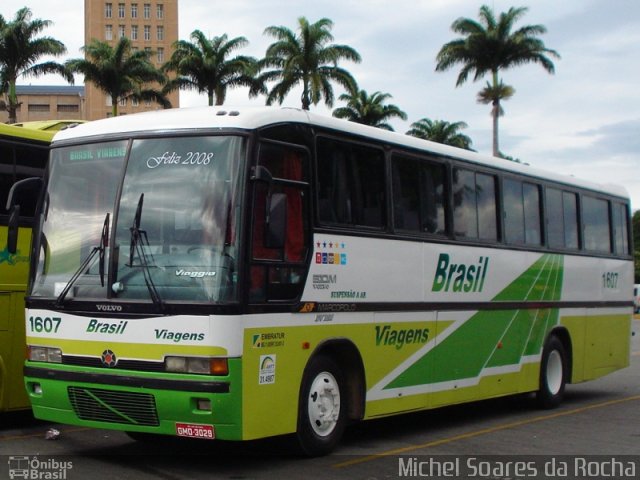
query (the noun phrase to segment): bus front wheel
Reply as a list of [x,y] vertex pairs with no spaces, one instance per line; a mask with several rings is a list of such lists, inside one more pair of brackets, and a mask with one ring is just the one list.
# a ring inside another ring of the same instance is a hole
[[541,360],[539,389],[536,396],[537,401],[540,407],[547,409],[555,408],[560,404],[563,399],[567,376],[567,364],[566,351],[563,344],[556,335],[552,335],[547,341],[544,346]]
[[298,416],[297,441],[301,453],[308,456],[314,456],[325,455],[333,450],[343,434],[346,422],[346,406],[343,402],[344,398],[343,377],[340,367],[330,358],[322,354],[311,359],[305,370],[302,382]]

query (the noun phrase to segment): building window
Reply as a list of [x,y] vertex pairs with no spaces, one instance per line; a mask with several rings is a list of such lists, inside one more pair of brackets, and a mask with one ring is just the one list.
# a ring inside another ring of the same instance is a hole
[[145,26],[144,27],[144,40],[146,41],[150,41],[151,39],[151,35],[150,30],[151,32],[151,27],[147,25]]
[[162,4],[158,4],[157,7],[157,19],[163,19],[164,17],[164,13],[163,6]]
[[164,39],[164,27],[162,26],[158,26],[157,29],[157,40],[159,41],[163,41]]
[[150,17],[151,5],[147,3],[145,3],[143,9],[143,15],[145,19],[149,19]]
[[112,3],[105,3],[105,18],[112,18]]
[[133,3],[131,6],[131,18],[138,18],[138,5],[137,3]]
[[118,30],[118,37],[121,38],[125,37],[126,36],[125,27],[124,25],[119,25]]
[[134,107],[138,107],[139,105],[139,100],[136,98],[132,98],[132,106]]
[[118,6],[118,18],[122,19],[125,18],[125,4],[123,3],[119,3]]
[[57,107],[57,111],[60,112],[75,113],[79,112],[79,105],[75,104],[58,104]]
[[122,107],[126,107],[127,105],[127,99],[123,97],[119,99],[119,106]]
[[48,104],[29,104],[28,107],[28,111],[31,112],[49,112],[50,110],[50,105]]
[[138,26],[135,25],[131,27],[131,40],[138,40]]
[[113,29],[112,25],[106,25],[105,28],[105,39],[108,40],[108,41],[113,39]]
[[112,106],[112,99],[110,95],[106,95],[105,98],[105,106],[110,107]]
[[164,48],[160,47],[157,50],[157,59],[158,63],[163,63],[164,61]]

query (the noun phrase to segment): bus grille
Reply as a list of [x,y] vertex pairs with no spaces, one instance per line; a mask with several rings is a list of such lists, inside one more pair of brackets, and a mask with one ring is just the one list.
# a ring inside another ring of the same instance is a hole
[[158,426],[159,422],[154,397],[150,394],[106,390],[91,388],[69,387],[68,392],[69,398],[75,413],[80,419],[85,420],[145,426]]
[[[115,367],[110,367],[108,368],[117,370],[121,369],[141,371],[160,372],[165,372],[165,365],[163,361],[158,362],[137,360],[120,359]],[[62,359],[62,363],[66,365],[100,368],[106,368],[99,357],[87,357],[63,355]]]

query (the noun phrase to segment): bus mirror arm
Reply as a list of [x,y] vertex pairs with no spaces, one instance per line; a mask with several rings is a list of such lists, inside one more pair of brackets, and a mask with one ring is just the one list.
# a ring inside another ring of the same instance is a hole
[[7,242],[7,249],[10,254],[15,254],[17,251],[18,235],[19,227],[20,205],[14,205],[11,209],[9,217],[8,225]]
[[7,249],[10,254],[15,254],[17,251],[18,235],[20,212],[20,205],[15,203],[15,198],[18,192],[31,188],[32,190],[35,187],[41,188],[43,183],[41,178],[37,177],[31,177],[15,182],[12,186],[8,194],[6,208],[10,212],[9,217],[7,239]]
[[13,207],[15,202],[14,197],[21,191],[28,188],[34,189],[34,186],[38,187],[38,191],[42,187],[43,183],[42,179],[39,177],[30,177],[18,181],[13,184],[9,191],[7,199],[6,209],[9,210]]
[[270,185],[273,181],[273,177],[270,171],[264,166],[259,165],[252,167],[251,172],[251,180],[256,181],[262,181],[266,182]]

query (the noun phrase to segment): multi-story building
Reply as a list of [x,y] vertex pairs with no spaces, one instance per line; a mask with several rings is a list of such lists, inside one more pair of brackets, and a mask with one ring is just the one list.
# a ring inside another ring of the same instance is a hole
[[[152,51],[154,64],[159,67],[171,57],[173,43],[178,40],[178,0],[84,0],[85,26],[85,46],[95,39],[115,45],[120,37],[127,36],[131,41],[134,49],[144,49]],[[93,120],[110,116],[112,112],[111,98],[90,82],[85,83],[85,111],[87,120]],[[122,99],[118,107],[119,115],[159,109],[160,105],[153,102],[138,102]],[[179,107],[179,93],[175,91],[168,96],[173,107]]]
[[[153,60],[158,68],[170,58],[173,44],[178,38],[178,0],[128,0],[120,1],[98,0],[85,0],[85,45],[96,39],[115,45],[119,37],[126,36],[131,40],[134,48],[154,51]],[[57,119],[64,120],[93,120],[107,117],[112,114],[111,98],[97,88],[90,82],[86,82],[85,86],[59,86],[17,85],[17,93],[19,105],[17,112],[17,121],[21,122]],[[133,102],[129,100],[121,100],[118,110],[119,115],[158,109],[162,107],[152,102]],[[173,107],[179,107],[179,93],[175,90],[168,97]],[[5,123],[8,119],[8,112],[0,109],[0,122]]]
[[[23,122],[51,120],[81,120],[86,118],[84,104],[84,87],[67,85],[56,86],[52,85],[16,85],[16,92],[19,104],[16,114],[18,123]],[[4,123],[8,121],[8,111],[0,111],[0,122]]]

